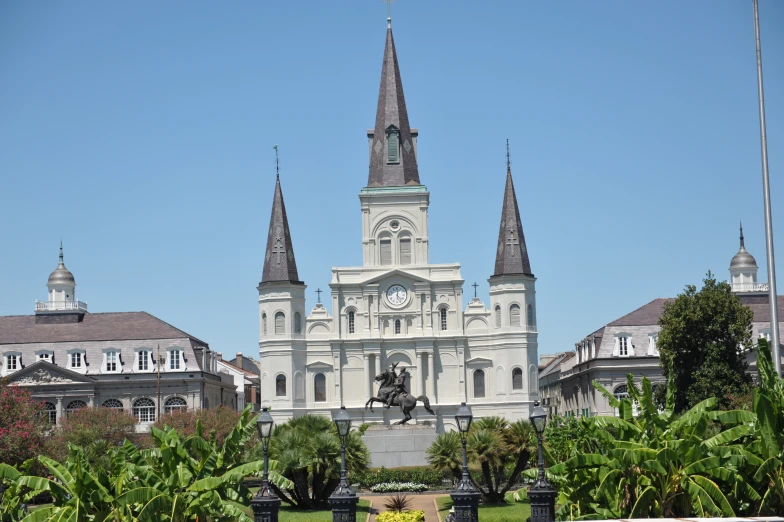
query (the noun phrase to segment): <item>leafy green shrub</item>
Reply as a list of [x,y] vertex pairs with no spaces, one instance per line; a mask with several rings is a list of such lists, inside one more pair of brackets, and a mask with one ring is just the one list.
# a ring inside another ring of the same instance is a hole
[[436,487],[440,487],[444,477],[443,472],[424,467],[397,468],[391,469],[383,468],[370,469],[366,471],[352,475],[351,480],[352,484],[359,484],[362,488],[371,489],[376,485],[390,483],[410,483],[423,484],[431,488]]
[[377,515],[376,522],[424,522],[424,511],[416,510],[415,511],[399,512],[388,511]]
[[412,500],[405,494],[398,493],[390,496],[385,502],[384,506],[387,510],[395,512],[399,512],[406,511],[410,510],[412,504]]
[[[201,423],[203,432],[209,440],[214,434],[216,444],[221,445],[237,423],[241,413],[222,405],[213,409],[184,410],[177,410],[163,415],[154,425],[157,429],[174,429],[183,436],[187,437],[195,434],[197,429],[197,422]],[[260,441],[255,433],[248,446],[253,447]]]
[[428,489],[427,485],[420,483],[406,482],[402,483],[398,482],[385,483],[377,484],[371,487],[371,491],[378,493],[393,492],[422,492]]

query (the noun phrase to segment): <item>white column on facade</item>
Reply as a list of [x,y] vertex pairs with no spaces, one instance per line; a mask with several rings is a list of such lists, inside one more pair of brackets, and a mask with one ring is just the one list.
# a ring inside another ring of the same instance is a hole
[[62,396],[58,396],[57,398],[56,396],[56,421],[57,425],[61,424],[62,422],[63,410],[62,405],[62,401],[63,397]]
[[428,355],[428,367],[427,390],[427,395],[431,402],[436,402],[435,383],[436,383],[434,367],[434,352],[430,352]]
[[380,352],[375,354],[374,355],[375,371],[375,375],[380,375],[381,373],[381,356]]
[[371,397],[371,371],[370,367],[369,354],[364,354],[364,363],[365,385],[365,397],[367,398]]
[[88,407],[94,407],[94,397],[95,396],[92,395],[88,396]]
[[425,379],[425,352],[421,351],[418,354],[419,360],[418,365],[419,381],[419,385],[418,394],[426,394]]

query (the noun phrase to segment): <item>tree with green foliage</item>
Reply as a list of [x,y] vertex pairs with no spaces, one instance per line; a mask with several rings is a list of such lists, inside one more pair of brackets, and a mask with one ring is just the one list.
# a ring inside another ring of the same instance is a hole
[[[195,434],[185,438],[172,429],[162,430],[151,428],[151,435],[156,447],[140,450],[127,441],[119,448],[111,449],[109,467],[92,466],[79,446],[68,444],[69,455],[63,464],[42,455],[36,460],[47,469],[50,477],[24,475],[14,467],[0,463],[0,480],[9,486],[0,504],[0,520],[18,521],[21,515],[20,504],[43,492],[48,492],[54,498],[53,505],[30,512],[21,522],[87,522],[154,521],[177,522],[194,521],[253,522],[243,509],[249,505],[252,495],[244,483],[245,476],[261,474],[263,461],[241,463],[244,448],[257,429],[248,407],[242,414],[232,431],[221,445],[216,443],[214,435],[207,440],[199,423]],[[289,481],[275,472],[276,464],[273,460],[269,480],[279,488],[291,487]]]
[[[471,464],[477,468],[481,477],[481,482],[470,476],[486,503],[504,503],[504,496],[517,481],[521,473],[529,466],[536,451],[536,435],[531,423],[525,419],[510,423],[502,417],[492,416],[480,419],[472,423],[467,440],[467,450]],[[428,460],[432,468],[441,471],[450,471],[458,478],[462,472],[462,447],[459,434],[455,432],[440,434],[428,450]]]
[[682,412],[709,398],[716,397],[719,405],[726,408],[732,401],[732,397],[747,394],[751,384],[744,352],[752,348],[752,310],[742,305],[727,282],[717,282],[713,275],[708,272],[699,291],[691,284],[673,301],[665,304],[663,313],[659,321],[661,328],[657,341],[662,368],[666,378],[673,374],[675,386],[674,412]]
[[42,447],[44,436],[49,428],[47,421],[42,417],[43,405],[32,399],[31,394],[20,386],[10,385],[5,381],[0,381],[0,462],[12,465],[17,465],[39,454]]
[[[329,497],[339,483],[341,460],[341,444],[334,424],[329,418],[318,415],[306,415],[291,420],[274,428],[269,447],[270,457],[277,460],[279,473],[291,481],[285,488],[273,484],[273,488],[278,496],[290,505],[305,509],[324,509],[329,507]],[[362,472],[366,469],[370,458],[369,453],[358,432],[352,430],[346,441],[346,461],[349,474]]]

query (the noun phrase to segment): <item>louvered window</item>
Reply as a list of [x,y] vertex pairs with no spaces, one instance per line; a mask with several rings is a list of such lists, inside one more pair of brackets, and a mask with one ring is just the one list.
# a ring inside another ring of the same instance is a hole
[[475,370],[473,375],[474,389],[474,398],[485,398],[485,375],[483,370]]
[[406,265],[411,264],[412,253],[411,250],[411,238],[404,238],[400,240],[400,265]]
[[299,334],[301,333],[301,317],[299,313],[295,313],[294,322],[294,333]]
[[314,398],[315,402],[326,402],[326,378],[324,374],[319,373],[314,376]]
[[502,323],[501,318],[501,310],[500,306],[496,306],[495,311],[495,318],[496,328],[500,328]]
[[530,303],[527,306],[527,321],[528,327],[529,327],[533,328],[535,324],[535,320],[533,307]]
[[510,326],[520,326],[520,309],[519,305],[513,304],[510,308]]
[[348,330],[351,335],[355,332],[355,315],[353,311],[349,311],[351,312],[348,312]]
[[381,265],[392,265],[392,256],[391,239],[385,239],[380,241],[380,253]]
[[440,322],[441,330],[447,330],[447,312],[446,308],[441,308],[440,311]]
[[523,390],[523,373],[521,368],[515,368],[512,373],[513,389],[516,390]]
[[388,163],[399,163],[399,137],[397,131],[391,131],[388,135],[387,141],[388,143]]
[[275,335],[281,335],[285,333],[285,314],[282,312],[277,312],[275,315]]

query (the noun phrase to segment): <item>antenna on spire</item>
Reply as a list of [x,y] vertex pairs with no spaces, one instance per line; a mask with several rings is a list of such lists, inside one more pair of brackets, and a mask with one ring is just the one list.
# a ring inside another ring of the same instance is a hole
[[60,243],[59,261],[62,265],[64,259],[63,254],[63,250],[62,237]]
[[278,151],[278,147],[277,143],[274,147],[276,159],[276,178],[279,182],[279,158]]
[[740,246],[743,248],[745,248],[744,243],[744,238],[742,224],[742,220],[740,223]]
[[507,170],[510,170],[510,166],[511,164],[510,159],[510,155],[509,140],[507,137],[506,142],[506,150],[507,166]]
[[395,2],[395,0],[382,0],[382,2],[387,4],[388,17],[387,20],[388,24],[388,28],[391,28],[391,4]]

